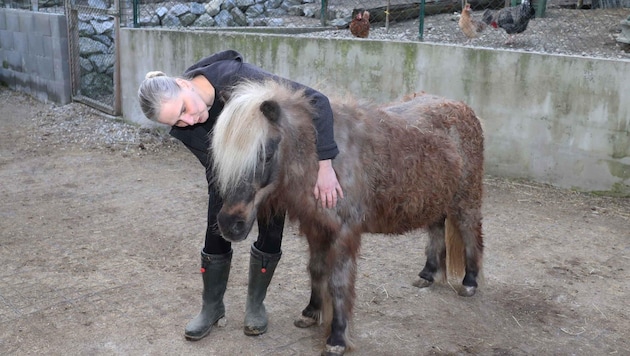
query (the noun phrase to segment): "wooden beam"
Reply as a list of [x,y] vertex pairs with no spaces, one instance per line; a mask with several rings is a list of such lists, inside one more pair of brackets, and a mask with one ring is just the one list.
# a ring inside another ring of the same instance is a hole
[[[390,5],[389,16],[389,20],[398,22],[419,18],[420,1],[412,3],[395,5]],[[461,0],[427,0],[425,3],[425,15],[431,15],[456,12],[461,12],[462,6]],[[354,8],[352,14],[353,19],[357,13],[366,10],[370,12],[370,23],[386,22],[386,16],[387,6],[381,6],[372,8]],[[503,8],[504,4],[504,0],[473,0],[468,2],[473,9],[484,9],[488,8],[495,9]]]

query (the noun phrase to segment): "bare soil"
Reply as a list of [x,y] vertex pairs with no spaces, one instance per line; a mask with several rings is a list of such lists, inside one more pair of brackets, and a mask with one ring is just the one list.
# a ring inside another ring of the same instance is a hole
[[[199,254],[205,229],[206,189],[203,168],[184,147],[160,133],[142,129],[102,116],[78,103],[58,107],[41,103],[25,95],[0,87],[0,264],[0,354],[5,355],[316,355],[322,349],[322,328],[298,329],[291,323],[308,301],[307,246],[292,224],[287,224],[282,259],[265,300],[270,317],[269,332],[259,337],[246,337],[242,331],[247,280],[249,243],[234,244],[233,266],[226,295],[227,325],[216,329],[202,341],[188,343],[182,335],[185,324],[200,308]],[[356,306],[352,331],[359,355],[629,355],[630,347],[630,199],[602,197],[562,190],[531,182],[488,177],[485,182],[484,223],[485,239],[484,282],[475,297],[460,298],[452,288],[458,281],[421,290],[411,286],[423,264],[426,235],[420,231],[399,236],[365,235],[358,273]]]

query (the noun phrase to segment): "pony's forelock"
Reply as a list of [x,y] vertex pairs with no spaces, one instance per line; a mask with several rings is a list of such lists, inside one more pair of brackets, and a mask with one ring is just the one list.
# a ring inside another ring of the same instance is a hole
[[237,186],[242,177],[256,170],[259,156],[265,156],[265,144],[270,128],[270,123],[263,115],[260,110],[261,103],[271,98],[273,91],[269,89],[270,83],[244,82],[235,87],[230,97],[215,124],[212,143],[213,166],[220,191],[224,193]]

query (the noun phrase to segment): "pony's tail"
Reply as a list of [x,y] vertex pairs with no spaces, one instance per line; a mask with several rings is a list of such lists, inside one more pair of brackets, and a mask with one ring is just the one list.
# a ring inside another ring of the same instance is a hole
[[445,240],[447,252],[446,257],[447,273],[447,277],[454,277],[460,280],[464,277],[466,264],[465,249],[465,245],[458,227],[453,222],[451,218],[447,218],[445,224]]

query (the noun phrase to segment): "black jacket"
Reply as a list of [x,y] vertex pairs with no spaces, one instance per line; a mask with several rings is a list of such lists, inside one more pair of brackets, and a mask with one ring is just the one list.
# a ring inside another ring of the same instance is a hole
[[339,152],[333,136],[333,115],[328,98],[318,91],[298,83],[283,79],[249,63],[245,63],[241,54],[233,50],[228,50],[211,55],[201,60],[187,69],[183,75],[189,79],[199,75],[205,76],[215,89],[215,97],[214,102],[209,111],[209,117],[206,122],[192,126],[182,128],[173,126],[170,134],[184,143],[196,156],[207,169],[209,168],[208,151],[210,146],[209,134],[214,126],[219,115],[224,108],[223,95],[241,80],[261,80],[270,79],[281,80],[288,83],[298,89],[304,89],[315,108],[314,125],[317,132],[317,147],[319,160],[333,159]]

